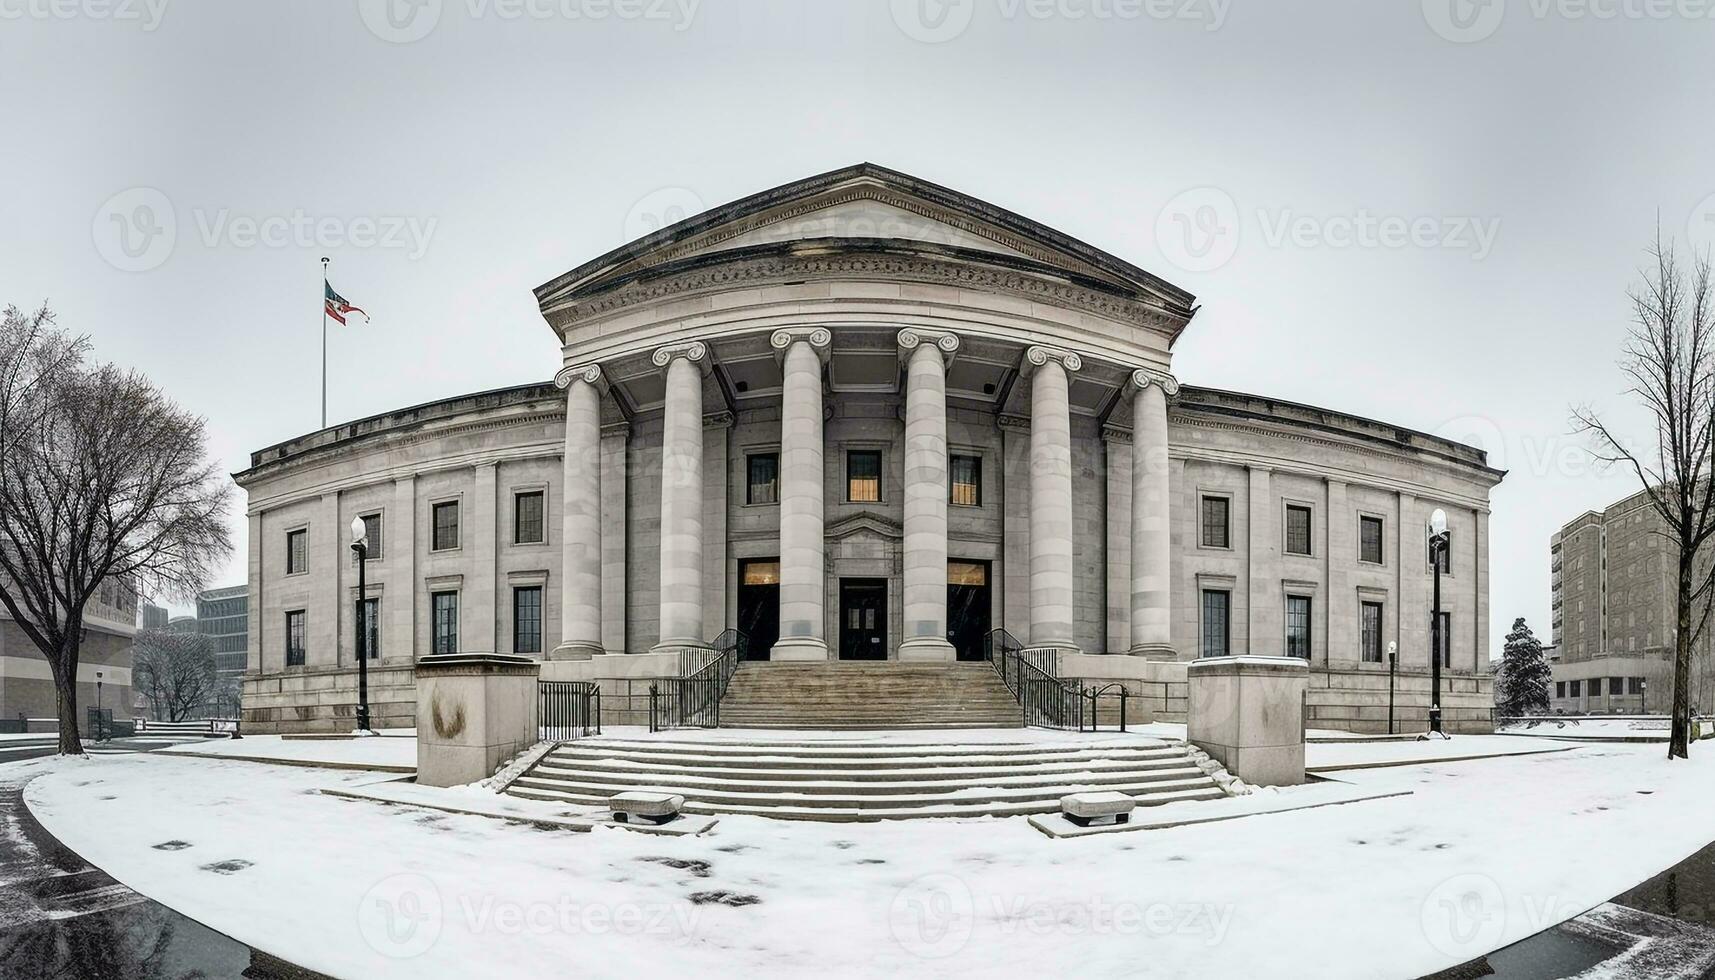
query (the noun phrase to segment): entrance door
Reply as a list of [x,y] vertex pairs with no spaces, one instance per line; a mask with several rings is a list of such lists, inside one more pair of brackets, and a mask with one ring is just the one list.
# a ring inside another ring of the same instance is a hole
[[988,562],[952,560],[948,564],[948,641],[955,647],[957,659],[961,661],[974,661],[983,659],[984,640],[991,627],[992,611]]
[[840,579],[840,638],[839,655],[841,660],[885,660],[887,656],[887,583],[885,579]]
[[741,561],[737,597],[738,628],[749,638],[745,660],[769,660],[772,647],[778,639],[779,623],[779,561],[775,559]]

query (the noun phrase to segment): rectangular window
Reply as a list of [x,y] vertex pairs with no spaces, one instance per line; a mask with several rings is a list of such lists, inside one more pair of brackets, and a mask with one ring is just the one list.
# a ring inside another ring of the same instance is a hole
[[1642,695],[1645,689],[1644,678],[1640,677],[1632,677],[1628,679],[1628,693],[1631,695]]
[[1622,696],[1625,691],[1625,685],[1624,678],[1618,677],[1612,677],[1608,679],[1607,688],[1610,696]]
[[287,666],[303,666],[306,661],[306,612],[302,610],[285,612],[285,645]]
[[378,660],[380,656],[380,598],[367,598],[362,601],[363,624],[363,634],[367,659]]
[[459,505],[457,501],[448,501],[434,504],[432,510],[432,533],[431,550],[455,549],[459,547]]
[[962,455],[956,454],[949,457],[950,482],[951,486],[950,503],[954,505],[976,507],[981,506],[981,457],[972,455]]
[[1371,663],[1383,663],[1383,621],[1384,605],[1378,602],[1362,602],[1360,610],[1361,622],[1360,629],[1363,661]]
[[383,558],[383,522],[381,513],[375,513],[361,516],[364,527],[364,536],[366,541],[365,558],[369,560],[375,560]]
[[545,542],[545,493],[539,490],[518,493],[514,495],[514,543],[519,544],[536,544]]
[[1288,656],[1309,660],[1311,655],[1311,598],[1302,596],[1287,596],[1286,601],[1286,652]]
[[1201,543],[1203,547],[1216,548],[1230,548],[1230,500],[1224,497],[1204,496],[1201,503],[1202,517]]
[[307,548],[308,534],[307,529],[298,529],[287,533],[287,560],[286,575],[307,572]]
[[1439,630],[1435,641],[1439,646],[1439,652],[1443,669],[1451,668],[1451,638],[1450,613],[1442,611],[1439,615]]
[[1360,542],[1359,561],[1380,564],[1384,562],[1383,537],[1384,523],[1380,517],[1360,516]]
[[777,453],[760,453],[749,455],[747,464],[748,476],[747,504],[774,504],[779,502],[779,457]]
[[1598,677],[1589,679],[1589,695],[1592,697],[1600,697],[1602,693],[1602,678]]
[[1202,632],[1201,657],[1226,657],[1230,651],[1229,629],[1230,625],[1230,592],[1223,590],[1203,590],[1201,595],[1202,603]]
[[514,588],[513,594],[514,652],[521,654],[536,654],[542,652],[542,589],[538,586]]
[[1582,682],[1578,680],[1569,681],[1569,696],[1573,698],[1578,698],[1582,696]]
[[1566,684],[1563,680],[1555,683],[1555,698],[1566,698]]
[[881,481],[881,453],[877,451],[852,451],[847,454],[848,502],[879,502]]
[[1286,531],[1285,548],[1287,553],[1307,556],[1311,554],[1311,508],[1301,506],[1289,505],[1286,509]]
[[459,596],[457,592],[436,592],[431,595],[432,621],[432,654],[449,654],[458,652],[458,606]]

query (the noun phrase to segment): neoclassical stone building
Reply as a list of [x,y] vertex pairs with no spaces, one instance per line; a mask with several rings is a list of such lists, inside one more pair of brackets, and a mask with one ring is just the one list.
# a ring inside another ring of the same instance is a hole
[[1447,724],[1457,730],[1488,725],[1488,495],[1501,476],[1475,448],[1338,412],[1179,383],[1171,350],[1196,313],[1194,297],[1146,271],[1028,219],[937,185],[868,164],[798,181],[695,216],[582,265],[535,290],[543,317],[565,350],[554,382],[465,396],[331,428],[259,451],[237,481],[249,492],[251,621],[245,719],[263,730],[350,726],[358,598],[347,524],[362,516],[373,529],[363,614],[377,654],[371,680],[380,723],[410,724],[413,658],[433,651],[496,651],[542,657],[545,677],[602,679],[615,712],[651,677],[675,673],[679,652],[740,628],[757,659],[979,660],[991,630],[1058,652],[1062,674],[1135,683],[1161,717],[1183,716],[1184,663],[1199,656],[1244,653],[1304,656],[1310,663],[1312,724],[1375,730],[1386,726],[1389,644],[1398,644],[1401,724],[1422,725],[1428,701],[1431,572],[1425,526],[1435,507],[1448,512],[1453,544],[1443,578]]

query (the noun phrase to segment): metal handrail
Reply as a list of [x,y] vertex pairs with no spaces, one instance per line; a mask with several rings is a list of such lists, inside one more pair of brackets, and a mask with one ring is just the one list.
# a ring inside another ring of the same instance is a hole
[[1040,727],[1084,731],[1098,731],[1097,707],[1100,698],[1117,696],[1120,702],[1120,731],[1127,731],[1127,704],[1130,694],[1122,683],[1110,682],[1097,687],[1087,687],[1082,679],[1059,677],[1057,670],[1057,654],[1051,649],[1026,650],[1007,629],[994,629],[984,636],[984,658],[989,661],[1020,706],[1022,723],[1027,727]]
[[746,651],[749,638],[741,630],[729,629],[720,634],[707,650],[688,650],[681,653],[681,675],[674,677],[661,678],[650,685],[649,719],[651,732],[680,727],[718,727],[720,703]]
[[601,733],[601,697],[599,684],[588,681],[538,681],[538,714],[539,736],[543,740],[564,741]]

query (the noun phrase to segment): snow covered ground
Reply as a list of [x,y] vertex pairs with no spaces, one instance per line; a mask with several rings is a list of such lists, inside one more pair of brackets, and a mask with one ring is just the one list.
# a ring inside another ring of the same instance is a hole
[[1670,765],[1655,745],[1599,744],[1548,754],[1346,772],[1342,778],[1366,787],[1412,789],[1412,796],[1147,832],[1051,841],[1017,818],[838,825],[727,817],[706,837],[659,839],[608,828],[575,835],[501,821],[336,798],[313,791],[374,780],[374,774],[240,763],[160,753],[18,763],[44,773],[25,792],[32,812],[65,843],[124,883],[224,933],[312,969],[340,976],[719,975],[846,977],[888,975],[1414,976],[1447,967],[1578,914],[1691,854],[1715,835],[1705,816],[1715,804],[1715,752]]
[[160,750],[164,753],[204,757],[275,761],[308,765],[370,767],[387,771],[414,771],[416,764],[416,743],[414,737],[369,737],[342,739],[290,739],[275,735],[256,735],[235,740],[227,739],[199,740]]

